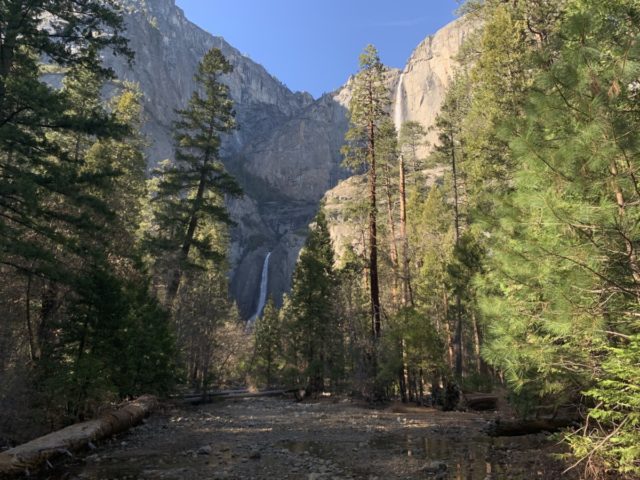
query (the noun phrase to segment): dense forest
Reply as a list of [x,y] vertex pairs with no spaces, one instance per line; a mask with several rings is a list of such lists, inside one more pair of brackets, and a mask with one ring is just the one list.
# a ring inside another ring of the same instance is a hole
[[[234,68],[217,48],[203,57],[195,78],[198,88],[179,112],[174,128],[175,157],[149,172],[141,126],[141,93],[136,85],[120,81],[100,63],[105,51],[135,60],[124,36],[122,18],[115,1],[23,1],[0,4],[0,438],[15,443],[95,415],[108,403],[145,394],[167,396],[188,387],[200,392],[224,387],[297,388],[310,397],[328,393],[357,396],[375,404],[395,399],[454,411],[465,392],[499,392],[526,419],[544,412],[568,412],[574,423],[558,435],[573,453],[565,460],[586,478],[640,478],[640,185],[640,4],[635,0],[468,0],[460,13],[477,26],[466,43],[434,129],[438,142],[426,144],[427,130],[418,122],[393,123],[387,71],[373,45],[366,48],[350,85],[349,128],[343,147],[344,167],[362,178],[363,194],[340,212],[360,234],[340,256],[332,248],[331,215],[321,205],[299,256],[290,291],[282,302],[270,298],[258,320],[245,324],[228,293],[229,239],[233,226],[224,201],[243,192],[222,164],[221,143],[236,128],[233,103],[223,77]],[[446,173],[434,184],[426,182],[426,173],[436,168]],[[103,96],[106,82],[117,87],[115,95]]]

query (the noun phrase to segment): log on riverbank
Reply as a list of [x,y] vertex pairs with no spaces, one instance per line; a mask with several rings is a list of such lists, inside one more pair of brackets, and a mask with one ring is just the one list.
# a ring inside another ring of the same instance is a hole
[[183,400],[194,405],[213,402],[217,400],[235,399],[259,397],[271,397],[287,395],[294,393],[294,390],[273,390],[257,391],[253,392],[248,390],[242,390],[224,391],[212,392],[204,394],[190,394],[182,396]]
[[466,408],[479,411],[490,410],[496,410],[498,407],[498,395],[493,394],[472,393],[474,394],[463,394],[463,403]]
[[490,423],[486,430],[488,435],[493,437],[512,436],[519,436],[547,432],[552,433],[577,424],[579,418],[575,416],[570,416],[566,417],[557,417],[530,419],[502,419],[498,418]]
[[0,454],[0,478],[10,475],[16,475],[35,470],[43,464],[58,456],[82,449],[94,442],[107,438],[115,434],[123,432],[140,423],[157,405],[157,399],[152,396],[142,396],[136,400],[127,403],[115,411],[105,414],[97,419],[72,425],[1,453]]

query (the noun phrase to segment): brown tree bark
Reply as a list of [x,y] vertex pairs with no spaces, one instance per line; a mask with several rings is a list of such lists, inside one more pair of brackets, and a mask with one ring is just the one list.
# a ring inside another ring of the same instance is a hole
[[403,292],[403,296],[404,306],[413,305],[413,293],[411,283],[411,279],[409,259],[409,249],[407,229],[407,217],[406,194],[406,182],[404,157],[400,154],[399,165],[399,182],[400,204],[400,222],[402,246],[402,254],[403,266],[402,270]]
[[[187,259],[193,242],[199,219],[198,215],[202,206],[207,181],[208,166],[211,160],[211,153],[207,148],[204,155],[203,162],[200,173],[198,188],[187,228],[179,255],[179,261],[172,273],[166,296],[166,306],[172,307],[180,285],[182,277],[182,272],[181,263]],[[207,139],[207,143],[210,143],[213,135],[214,127],[212,123],[209,128]]]
[[[398,306],[398,291],[399,265],[399,251],[397,243],[397,238],[394,218],[393,217],[393,198],[391,190],[390,173],[388,165],[384,165],[384,183],[387,200],[387,213],[390,232],[390,249],[393,274],[392,297],[394,306]],[[403,294],[403,303],[405,297]]]
[[[459,292],[456,292],[455,330],[454,337],[454,345],[455,359],[454,372],[457,378],[462,378],[463,374],[463,339],[462,303]],[[453,129],[450,130],[451,145],[452,179],[454,197],[454,215],[455,237],[455,245],[458,246],[460,239],[460,222],[459,203],[457,165],[455,146],[455,141]]]
[[[377,181],[376,166],[375,141],[375,126],[373,121],[370,121],[368,127],[368,145],[370,162],[369,175],[369,257],[370,289],[371,309],[373,328],[373,336],[375,340],[379,339],[381,331],[381,317],[378,268],[377,226],[377,208],[376,185]],[[373,103],[373,97],[369,100]]]
[[26,470],[32,471],[41,465],[57,456],[86,447],[89,444],[127,430],[137,424],[156,407],[157,401],[155,397],[149,396],[143,396],[115,411],[104,415],[98,419],[73,425],[58,431],[36,439],[30,442],[0,453],[0,477],[11,475],[22,475]]

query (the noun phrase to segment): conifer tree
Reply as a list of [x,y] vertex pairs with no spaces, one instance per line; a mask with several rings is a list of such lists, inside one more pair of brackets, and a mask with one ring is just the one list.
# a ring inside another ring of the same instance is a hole
[[[48,58],[53,69],[70,69],[70,76],[85,73],[91,80],[87,86],[92,88],[113,74],[101,65],[99,53],[103,48],[119,54],[131,55],[121,34],[122,19],[115,2],[24,1],[10,0],[0,6],[0,261],[20,271],[60,280],[71,272],[54,252],[74,250],[75,239],[68,237],[67,232],[86,227],[86,218],[72,212],[103,209],[102,205],[78,192],[78,187],[93,182],[96,178],[81,172],[81,162],[65,142],[60,145],[61,135],[66,138],[92,135],[102,137],[117,136],[124,133],[104,110],[99,108],[79,108],[72,93],[75,88],[56,89],[46,84],[41,76],[45,68],[40,65],[41,58]],[[90,102],[100,101],[94,97]]]
[[229,218],[224,206],[224,195],[240,195],[240,189],[236,182],[225,170],[219,157],[222,135],[235,128],[233,102],[229,95],[229,88],[222,81],[222,76],[232,71],[232,66],[225,58],[219,49],[213,48],[207,52],[199,65],[195,78],[199,90],[194,92],[186,109],[178,112],[180,119],[175,124],[176,160],[174,165],[167,165],[156,173],[161,176],[153,202],[158,204],[155,214],[156,234],[152,245],[177,257],[172,259],[166,292],[166,305],[172,305],[180,284],[184,268],[188,265],[191,249],[197,250],[199,256],[205,259],[221,260],[225,255],[205,236],[199,235],[199,225],[204,221],[230,223]]
[[281,323],[279,313],[272,298],[268,299],[261,317],[256,321],[254,332],[255,340],[254,363],[257,375],[262,382],[268,387],[273,386],[278,378],[277,375],[281,365],[284,332]]
[[385,68],[379,58],[378,53],[373,45],[368,45],[360,57],[360,70],[354,79],[353,88],[353,95],[349,106],[350,128],[346,136],[347,143],[343,149],[346,161],[351,164],[357,163],[366,165],[368,169],[369,199],[368,211],[369,221],[368,244],[369,254],[369,281],[372,324],[372,334],[375,340],[380,337],[381,327],[381,311],[378,266],[378,241],[377,216],[378,210],[377,189],[377,160],[376,149],[380,125],[383,120],[389,116],[387,110],[390,100],[388,91],[384,81]]
[[324,212],[321,210],[316,217],[299,258],[294,275],[290,301],[283,312],[292,332],[291,344],[297,357],[302,360],[301,368],[306,388],[311,393],[319,393],[325,389],[325,378],[339,378],[343,362],[339,320],[335,314],[335,289],[334,256],[332,244]]
[[426,131],[420,123],[410,121],[402,124],[399,136],[399,186],[400,208],[400,235],[402,243],[402,269],[403,291],[403,300],[405,306],[414,305],[412,281],[411,277],[409,243],[407,212],[407,175],[409,172],[407,168],[407,162],[412,165],[412,173],[414,180],[414,186],[417,185],[418,173],[421,163],[418,157],[418,148],[428,145],[424,139],[426,135]]
[[[436,127],[439,133],[439,143],[436,147],[436,151],[451,170],[451,183],[455,248],[459,248],[464,226],[462,222],[462,205],[463,186],[461,170],[465,155],[462,138],[462,122],[467,110],[466,101],[468,97],[464,75],[458,75],[449,89],[440,113],[436,120]],[[455,354],[455,363],[454,372],[457,378],[461,380],[463,373],[463,345],[464,317],[462,301],[463,292],[461,288],[454,289],[455,300],[454,313],[455,317],[453,345]]]

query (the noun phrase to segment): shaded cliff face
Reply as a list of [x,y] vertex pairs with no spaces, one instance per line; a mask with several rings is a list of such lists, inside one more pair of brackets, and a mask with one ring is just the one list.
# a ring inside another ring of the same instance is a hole
[[[220,158],[243,187],[246,196],[227,202],[230,213],[237,226],[232,230],[230,286],[232,294],[246,319],[253,314],[257,305],[262,266],[267,253],[271,251],[268,292],[277,302],[288,289],[299,251],[306,237],[306,230],[317,210],[320,201],[326,194],[336,219],[341,218],[340,208],[358,194],[357,179],[335,186],[347,174],[340,168],[341,160],[340,150],[348,125],[347,108],[350,97],[350,82],[338,91],[315,100],[308,94],[292,92],[262,67],[243,55],[220,37],[215,37],[188,21],[173,0],[120,0],[124,8],[130,47],[135,51],[135,63],[131,65],[110,55],[105,55],[105,63],[115,69],[119,79],[138,83],[144,95],[144,131],[149,141],[148,155],[150,169],[161,160],[173,157],[171,128],[176,109],[184,107],[195,87],[193,76],[204,53],[213,46],[219,48],[235,68],[225,79],[234,101],[239,128],[225,139]],[[387,76],[396,121],[417,120],[427,128],[434,123],[455,65],[455,56],[470,27],[457,20],[417,46],[403,71],[391,70]],[[335,241],[343,243],[351,233],[349,227],[334,220],[332,225]]]
[[120,0],[125,10],[126,35],[135,54],[133,66],[107,53],[103,61],[115,70],[119,79],[138,83],[144,95],[144,131],[149,141],[148,155],[150,169],[161,160],[173,157],[171,126],[176,117],[175,110],[185,106],[195,87],[193,76],[202,57],[211,47],[218,47],[235,68],[225,79],[234,100],[238,129],[225,139],[220,158],[243,187],[246,196],[229,201],[228,207],[237,226],[233,229],[231,249],[231,294],[237,300],[243,315],[248,318],[256,308],[262,266],[266,253],[272,251],[269,273],[269,292],[277,301],[288,288],[299,250],[304,242],[306,229],[316,212],[320,199],[344,175],[339,167],[341,160],[339,151],[347,126],[345,109],[328,94],[316,101],[308,94],[292,92],[262,67],[243,55],[221,38],[213,36],[187,20],[173,0]]

